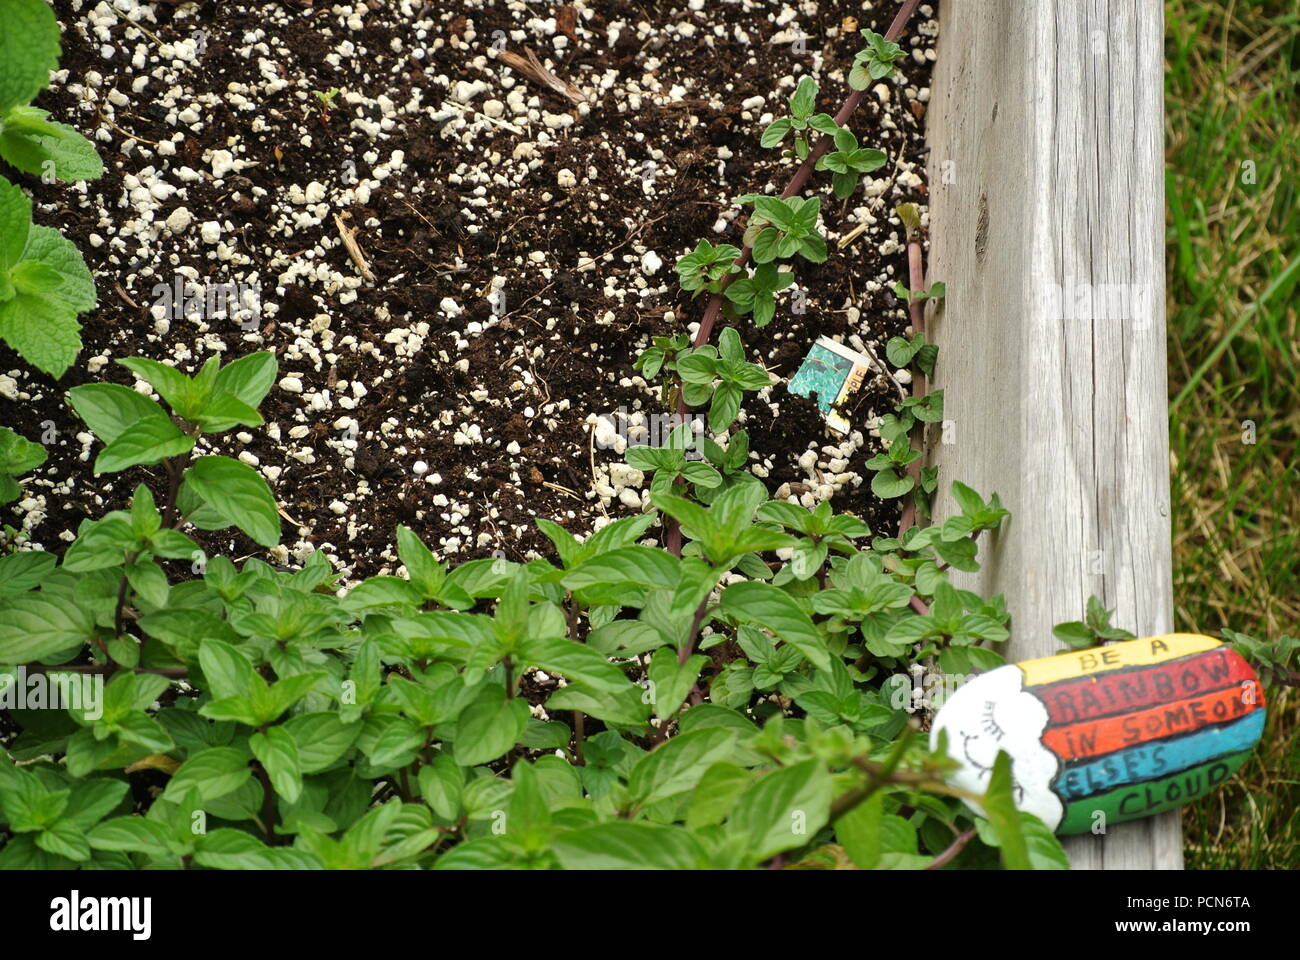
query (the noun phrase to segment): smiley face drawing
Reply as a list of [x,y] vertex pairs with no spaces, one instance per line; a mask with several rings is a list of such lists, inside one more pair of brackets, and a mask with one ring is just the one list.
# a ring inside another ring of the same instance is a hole
[[948,776],[953,785],[975,793],[986,792],[999,750],[1010,755],[1014,803],[1060,834],[1085,833],[1100,824],[1127,821],[1173,809],[1204,795],[1238,769],[1262,734],[1266,711],[1258,678],[1249,664],[1230,647],[1208,637],[1191,634],[1167,634],[1003,666],[969,681],[948,698],[936,717],[931,732],[931,750],[938,750],[941,733],[946,733],[946,752],[962,766]]
[[1058,758],[1040,742],[1050,718],[1041,699],[1023,690],[1024,675],[1017,665],[999,667],[962,686],[944,704],[931,731],[931,749],[938,749],[939,732],[946,729],[948,754],[964,765],[947,779],[955,786],[977,793],[986,792],[999,751],[1006,751],[1012,758],[1013,795],[1018,808],[1034,814],[1052,827],[1061,820],[1064,805],[1050,788],[1058,770]]

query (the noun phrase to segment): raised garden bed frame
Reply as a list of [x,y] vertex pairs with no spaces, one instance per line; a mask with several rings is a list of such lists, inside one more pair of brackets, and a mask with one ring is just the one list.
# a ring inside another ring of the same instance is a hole
[[[929,120],[932,243],[927,266],[930,277],[948,282],[948,300],[928,327],[941,348],[935,386],[945,388],[947,424],[928,439],[927,460],[941,467],[941,492],[953,478],[1000,494],[1013,519],[986,544],[983,569],[964,583],[985,594],[1005,593],[1014,621],[1009,660],[1056,653],[1052,624],[1078,619],[1090,594],[1117,612],[1114,620],[1143,637],[1171,631],[1173,622],[1164,286],[1163,13],[1159,0],[947,0],[940,8],[941,31]],[[1108,827],[1104,835],[1067,838],[1065,847],[1075,868],[1181,869],[1182,845],[1178,812]],[[939,519],[954,506],[945,492],[935,508]]]

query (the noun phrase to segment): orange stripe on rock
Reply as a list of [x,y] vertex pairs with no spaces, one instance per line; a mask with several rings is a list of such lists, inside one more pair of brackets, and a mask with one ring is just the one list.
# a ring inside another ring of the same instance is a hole
[[1213,724],[1230,722],[1258,708],[1264,702],[1258,681],[1248,680],[1241,684],[1198,697],[1190,698],[1153,708],[1108,718],[1048,728],[1041,742],[1065,761],[1099,756],[1141,743],[1191,732]]

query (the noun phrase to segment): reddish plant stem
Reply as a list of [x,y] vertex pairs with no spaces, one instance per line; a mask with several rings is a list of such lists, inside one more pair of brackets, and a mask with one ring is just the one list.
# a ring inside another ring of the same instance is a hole
[[[711,611],[707,595],[695,612],[687,644],[678,652],[678,659],[679,665],[684,665],[693,654],[703,622]],[[660,743],[665,738],[673,717],[663,717],[660,725],[651,739],[652,748]],[[693,697],[699,695],[698,683],[692,687],[692,705],[701,702]]]
[[[780,199],[787,199],[800,191],[811,176],[817,161],[829,148],[833,142],[832,138],[822,135],[780,195]],[[711,295],[693,344],[698,347],[709,341],[714,323],[722,307],[722,292]],[[885,34],[884,40],[895,41],[917,6],[920,0],[906,0]],[[834,118],[837,125],[843,126],[859,104],[866,90],[856,90],[850,94]],[[751,247],[746,245],[735,262],[743,268],[751,254]],[[720,285],[723,291],[739,273],[733,273],[724,277]],[[685,413],[684,399],[679,398],[678,413]]]
[[[25,664],[24,668],[27,673],[58,673],[62,672],[82,674],[100,674],[106,677],[111,675],[121,668],[114,662],[103,664],[67,665],[49,665],[33,663]],[[154,668],[138,667],[130,671],[139,674],[154,674],[172,678],[184,678],[188,676],[188,668]]]
[[258,778],[263,790],[262,824],[268,846],[276,846],[281,844],[281,839],[275,832],[275,826],[277,818],[277,796],[270,781],[269,774],[263,765],[259,761],[255,766]]
[[[920,474],[923,457],[908,465],[907,471],[914,481],[913,489],[906,499],[900,521],[899,538],[916,522],[916,499],[920,492]],[[919,238],[913,237],[908,240],[909,289],[914,293],[924,290],[924,276],[921,245]],[[921,300],[909,299],[909,312],[914,336],[924,334],[924,304]],[[913,375],[913,396],[923,396],[926,391],[926,377],[918,368]],[[918,438],[923,434],[924,424],[919,421],[913,427],[909,439]]]
[[679,650],[678,659],[680,665],[684,665],[692,655],[704,620],[709,611],[709,600],[707,595],[697,608],[694,615],[687,644]]
[[974,828],[958,834],[952,844],[940,854],[928,865],[923,869],[930,870],[937,870],[941,869],[956,857],[976,834]]
[[[800,191],[810,178],[817,161],[829,148],[834,139],[821,135],[808,156],[800,165],[780,195],[780,199],[787,199]],[[719,291],[710,297],[692,345],[698,347],[708,342],[713,328],[721,309],[725,289],[740,272],[727,274],[720,283]],[[901,33],[921,0],[905,0],[884,35],[885,41],[895,41]],[[858,106],[865,92],[855,90],[847,98],[834,118],[837,125],[843,126]],[[675,556],[681,555],[681,535],[679,523],[670,517],[665,536],[665,546]],[[743,268],[750,258],[751,246],[745,245],[735,263]],[[685,416],[687,409],[683,395],[679,394],[676,410],[679,416]]]

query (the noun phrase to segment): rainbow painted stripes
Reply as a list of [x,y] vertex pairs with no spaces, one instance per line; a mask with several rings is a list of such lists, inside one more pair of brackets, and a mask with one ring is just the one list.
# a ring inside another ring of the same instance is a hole
[[960,766],[949,775],[950,782],[975,794],[986,791],[997,756],[1004,751],[1011,756],[1016,803],[1061,834],[1077,833],[1170,810],[1198,798],[1233,775],[1262,734],[1265,720],[1264,698],[1255,671],[1234,650],[1210,637],[1172,633],[998,667],[964,684],[944,703],[931,728],[931,748],[943,745]]
[[1043,701],[1049,718],[1040,740],[1060,761],[1051,788],[1065,806],[1057,832],[1065,834],[1089,831],[1099,810],[1110,824],[1152,815],[1189,803],[1232,776],[1263,732],[1266,705],[1255,671],[1233,649],[1210,638],[1188,634],[1171,634],[1016,664],[1024,675],[1024,691]]

